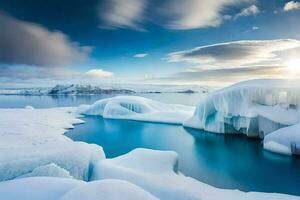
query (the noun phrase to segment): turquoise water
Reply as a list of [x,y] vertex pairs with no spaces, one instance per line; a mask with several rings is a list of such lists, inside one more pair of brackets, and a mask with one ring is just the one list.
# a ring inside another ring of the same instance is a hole
[[[242,136],[222,135],[214,134],[192,129],[186,129],[181,126],[165,124],[140,122],[125,120],[112,120],[104,119],[99,116],[85,116],[86,124],[76,125],[75,129],[69,131],[65,134],[74,140],[98,144],[102,146],[106,154],[109,158],[124,154],[135,148],[140,147],[162,150],[173,150],[177,152],[179,157],[179,168],[182,173],[214,186],[222,188],[231,188],[246,191],[252,191],[275,192],[300,195],[300,158],[277,155],[263,150],[262,145],[260,140],[246,138]],[[80,104],[90,104],[99,99],[111,96],[62,96],[58,97],[42,96],[0,96],[0,107],[5,108],[18,108],[30,105],[39,108],[62,106],[76,106]],[[197,94],[143,94],[144,96],[165,102],[180,103],[189,105],[193,105],[202,97]]]
[[179,156],[179,168],[182,173],[214,186],[222,188],[230,188],[239,189],[245,191],[253,191],[276,192],[300,195],[299,185],[300,183],[300,158],[283,156],[263,151],[261,141],[240,136],[221,135],[190,129],[186,129],[181,126],[165,124],[140,122],[127,120],[118,120],[104,119],[99,116],[86,116],[84,119],[87,123],[75,126],[75,129],[69,131],[66,135],[76,141],[84,141],[88,143],[95,143],[102,146],[108,158],[112,158],[126,153],[135,148],[141,147],[162,150],[172,150],[177,152]]

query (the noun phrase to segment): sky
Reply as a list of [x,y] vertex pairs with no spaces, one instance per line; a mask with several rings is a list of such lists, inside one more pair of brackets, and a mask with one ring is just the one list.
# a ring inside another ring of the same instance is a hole
[[300,78],[300,1],[270,0],[71,0],[53,0],[49,1],[31,0],[0,0],[0,87],[16,87],[51,86],[57,84],[100,84],[104,83],[119,84],[195,84],[211,86],[223,86],[248,79],[269,78],[281,78],[296,79]]

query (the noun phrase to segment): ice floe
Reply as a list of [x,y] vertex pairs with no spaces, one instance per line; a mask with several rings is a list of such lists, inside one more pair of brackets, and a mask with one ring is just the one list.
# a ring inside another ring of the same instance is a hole
[[193,114],[194,107],[187,106],[174,104],[167,104],[156,101],[142,97],[136,96],[119,96],[100,100],[91,105],[83,105],[78,108],[78,112],[81,114],[90,115],[100,115],[105,118],[118,119],[125,119],[142,121],[157,122],[166,123],[181,124]]

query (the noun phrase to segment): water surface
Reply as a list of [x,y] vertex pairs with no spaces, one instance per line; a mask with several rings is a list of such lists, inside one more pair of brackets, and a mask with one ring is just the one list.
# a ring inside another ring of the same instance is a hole
[[274,192],[300,195],[299,185],[300,183],[300,159],[297,157],[291,157],[274,154],[263,150],[261,140],[255,139],[250,139],[243,136],[222,135],[191,129],[186,129],[181,126],[165,124],[141,122],[126,120],[120,120],[104,119],[99,116],[86,116],[84,119],[87,123],[75,126],[75,129],[69,131],[66,135],[76,141],[84,141],[88,143],[95,143],[103,147],[105,153],[108,158],[112,158],[126,153],[136,148],[140,147],[161,150],[172,150],[178,153],[179,159],[179,170],[186,175],[193,177],[201,181],[217,187],[224,188],[238,189],[245,191],[253,191]]

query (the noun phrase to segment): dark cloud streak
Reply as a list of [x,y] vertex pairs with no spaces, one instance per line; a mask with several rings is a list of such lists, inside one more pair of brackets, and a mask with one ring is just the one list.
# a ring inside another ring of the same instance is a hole
[[52,67],[54,66],[61,65],[86,58],[91,49],[90,47],[82,47],[77,43],[73,42],[64,34],[58,31],[50,31],[40,25],[32,23],[21,21],[6,15],[0,12],[0,25],[1,29],[0,34],[0,63],[5,64],[24,64],[28,65]]

